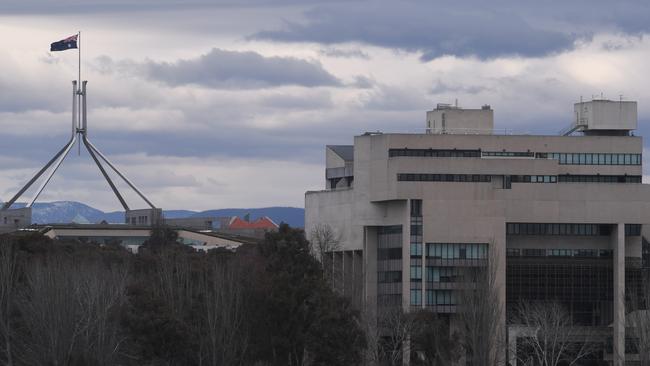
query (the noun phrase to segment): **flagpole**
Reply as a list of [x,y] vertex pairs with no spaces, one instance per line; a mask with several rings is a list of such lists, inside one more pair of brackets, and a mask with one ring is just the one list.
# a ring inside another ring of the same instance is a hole
[[78,86],[80,89],[81,81],[81,40],[80,31],[78,31],[77,46],[78,44]]
[[[78,31],[77,43],[78,53],[78,87],[77,98],[81,97],[80,96],[81,88],[81,38],[80,31]],[[76,111],[78,116],[81,117],[81,103],[78,103],[78,108],[80,108]],[[80,126],[80,122],[81,118],[78,118],[77,121],[78,125],[77,126],[76,125],[77,131]],[[82,143],[78,142],[78,156],[80,156],[80,148],[81,144]]]

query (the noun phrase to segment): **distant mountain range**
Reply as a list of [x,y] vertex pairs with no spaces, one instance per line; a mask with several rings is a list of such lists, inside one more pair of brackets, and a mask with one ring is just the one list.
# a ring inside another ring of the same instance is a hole
[[[73,201],[58,201],[52,202],[34,203],[32,211],[32,222],[41,224],[54,223],[86,222],[91,223],[97,223],[104,220],[110,223],[122,223],[124,219],[124,211],[104,212],[82,203]],[[236,208],[216,209],[204,211],[176,210],[164,210],[165,217],[170,218],[204,217],[241,216],[250,214],[250,219],[254,220],[263,216],[267,216],[277,223],[285,222],[293,227],[304,227],[304,209],[292,207],[267,207],[263,208]],[[16,203],[13,207],[20,207],[25,205]]]

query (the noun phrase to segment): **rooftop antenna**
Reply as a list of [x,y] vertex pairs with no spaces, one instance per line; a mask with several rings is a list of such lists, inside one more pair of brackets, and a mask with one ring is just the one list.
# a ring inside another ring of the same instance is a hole
[[[70,151],[76,142],[79,141],[79,155],[82,142],[90,155],[122,206],[126,211],[130,211],[130,208],[108,174],[103,163],[109,167],[135,192],[153,209],[157,209],[146,196],[113,164],[109,161],[107,157],[94,146],[88,137],[87,110],[87,81],[81,81],[81,53],[79,44],[78,73],[78,80],[72,80],[72,120],[71,135],[68,141],[28,182],[8,201],[0,208],[0,211],[8,210],[44,173],[50,169],[48,173],[32,197],[27,203],[26,207],[31,208],[67,156]],[[77,32],[77,38],[80,42],[80,32]]]

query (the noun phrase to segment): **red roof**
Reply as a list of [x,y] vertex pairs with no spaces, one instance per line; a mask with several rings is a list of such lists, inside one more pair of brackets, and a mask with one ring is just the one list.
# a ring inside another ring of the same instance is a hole
[[243,220],[238,217],[234,217],[230,222],[228,228],[231,229],[277,229],[278,225],[273,222],[270,218],[264,216],[254,221],[250,222]]

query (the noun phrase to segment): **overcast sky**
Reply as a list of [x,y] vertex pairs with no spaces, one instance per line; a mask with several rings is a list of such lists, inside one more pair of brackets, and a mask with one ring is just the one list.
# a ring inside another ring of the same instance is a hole
[[[495,111],[495,127],[519,132],[553,134],[570,124],[574,102],[594,96],[638,101],[640,133],[650,134],[650,77],[647,70],[650,57],[650,3],[635,1],[604,2],[596,1],[549,2],[495,1],[406,1],[150,0],[5,0],[0,3],[0,70],[0,198],[8,199],[67,141],[70,124],[71,80],[77,77],[77,52],[49,52],[49,44],[82,30],[83,78],[88,80],[89,134],[95,145],[112,159],[157,205],[166,209],[204,209],[233,207],[304,206],[304,191],[324,188],[324,145],[353,143],[352,137],[366,131],[423,132],[426,111],[437,104],[458,102],[461,107],[476,108],[489,103]],[[86,153],[77,156],[76,148],[42,196],[41,201],[78,200],[104,210],[120,209],[119,204]],[[143,207],[143,203],[127,193],[133,207]]]

